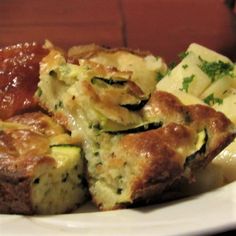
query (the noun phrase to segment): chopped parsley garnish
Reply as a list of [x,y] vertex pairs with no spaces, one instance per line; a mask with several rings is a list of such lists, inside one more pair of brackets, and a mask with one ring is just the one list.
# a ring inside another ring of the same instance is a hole
[[220,105],[223,104],[223,99],[215,97],[214,98],[214,94],[212,93],[205,98],[203,100],[205,103],[211,106],[217,103],[218,104]]
[[56,104],[55,105],[54,107],[56,111],[57,110],[60,108],[63,108],[63,103],[64,102],[60,101]]
[[189,66],[186,64],[185,64],[181,66],[183,67],[181,68],[185,69]]
[[187,51],[186,51],[179,53],[178,56],[182,61],[187,55],[188,57],[189,52]]
[[169,69],[170,70],[171,70],[178,64],[174,61],[172,62],[168,65]]
[[233,77],[233,73],[234,67],[232,64],[223,62],[224,61],[218,60],[220,61],[209,62],[203,59],[199,56],[200,61],[202,62],[200,66],[199,64],[200,69],[210,77],[212,82],[213,82],[224,77],[224,76],[228,76]]
[[161,79],[162,81],[162,78],[167,74],[165,73],[158,72],[156,78],[156,79],[158,83]]
[[182,86],[183,87],[179,89],[182,91],[186,91],[184,92],[188,93],[189,86],[190,84],[193,80],[195,76],[196,75],[191,75],[191,76],[183,78]]

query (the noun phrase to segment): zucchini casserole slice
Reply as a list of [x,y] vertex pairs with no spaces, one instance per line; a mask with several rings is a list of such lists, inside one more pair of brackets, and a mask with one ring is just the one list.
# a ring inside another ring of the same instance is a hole
[[87,196],[87,189],[83,179],[84,173],[84,163],[80,148],[77,144],[78,140],[70,137],[61,126],[56,123],[48,116],[39,112],[34,112],[16,116],[4,121],[0,121],[0,213],[29,214],[55,214],[68,212],[74,209],[85,201]]
[[[99,209],[108,210],[131,206],[137,203],[145,203],[167,199],[173,190],[183,181],[194,181],[193,170],[203,168],[227,145],[235,138],[235,129],[231,122],[222,114],[207,106],[199,105],[185,106],[173,95],[166,92],[155,91],[151,89],[149,94],[145,88],[149,78],[144,76],[138,81],[132,76],[136,73],[131,70],[126,70],[103,63],[102,57],[97,61],[90,57],[80,56],[77,62],[68,62],[61,52],[51,47],[50,52],[42,61],[40,67],[40,82],[35,96],[42,107],[48,110],[58,121],[69,129],[75,136],[80,135],[87,164],[87,180],[92,198]],[[156,67],[156,76],[161,70]]]

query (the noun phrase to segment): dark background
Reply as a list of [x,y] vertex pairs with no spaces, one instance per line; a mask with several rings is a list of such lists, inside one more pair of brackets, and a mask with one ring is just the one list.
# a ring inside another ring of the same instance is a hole
[[[0,47],[26,41],[38,41],[43,42],[46,38],[51,40],[55,44],[66,49],[72,45],[90,43],[92,42],[113,47],[127,46],[136,49],[149,50],[155,54],[162,56],[169,62],[176,59],[178,53],[185,50],[191,42],[197,42],[222,53],[236,60],[236,7],[234,7],[234,0],[0,0]],[[230,8],[226,6],[226,1]]]

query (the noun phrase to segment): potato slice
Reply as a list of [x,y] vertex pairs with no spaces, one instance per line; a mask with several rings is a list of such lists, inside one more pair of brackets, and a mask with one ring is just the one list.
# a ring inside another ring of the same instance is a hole
[[218,111],[223,112],[235,125],[236,123],[236,111],[235,107],[236,103],[236,94],[231,94],[231,95],[225,98],[224,97],[223,104],[216,104],[212,107]]
[[212,94],[214,94],[214,97],[220,98],[224,98],[226,96],[227,92],[231,87],[232,83],[232,80],[225,78],[226,79],[221,79],[214,82],[203,92],[200,96],[201,99],[205,99],[207,97]]
[[218,61],[220,60],[227,63],[232,63],[232,61],[228,58],[210,49],[196,43],[193,43],[188,47],[187,52],[191,52],[195,54],[198,58],[199,56],[201,57],[205,60],[210,61]]
[[[173,92],[181,90],[187,93],[191,94],[195,96],[199,96],[210,84],[211,82],[207,75],[200,69],[198,65],[201,63],[198,57],[194,54],[193,53],[189,53],[174,69],[157,84],[157,89],[163,90],[166,91]],[[189,77],[190,81],[188,83],[187,81]]]

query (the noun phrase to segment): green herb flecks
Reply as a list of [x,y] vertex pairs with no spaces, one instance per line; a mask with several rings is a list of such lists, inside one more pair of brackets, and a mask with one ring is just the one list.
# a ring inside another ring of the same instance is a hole
[[56,104],[55,105],[54,107],[56,111],[57,110],[60,108],[63,108],[64,106],[62,101],[60,101]]
[[223,99],[215,97],[213,93],[212,93],[205,98],[203,100],[205,103],[211,106],[217,103],[218,104],[220,105],[223,104]]
[[200,69],[209,76],[212,82],[213,82],[226,76],[234,77],[233,73],[234,67],[232,64],[223,62],[224,61],[218,60],[220,61],[209,62],[203,59],[199,56],[200,62],[201,60],[201,65],[199,65]]
[[182,91],[185,91],[187,94],[188,92],[189,87],[195,76],[196,75],[191,75],[191,76],[183,78],[182,86],[183,87],[179,89]]
[[184,69],[188,68],[188,66],[189,65],[185,64],[183,65],[182,66],[183,70]]
[[174,61],[172,62],[168,65],[169,70],[171,70],[178,64]]
[[182,61],[187,55],[188,57],[189,52],[187,51],[186,51],[179,53],[178,56]]
[[158,82],[163,79],[163,77],[167,74],[165,73],[158,72],[156,78],[157,82]]

